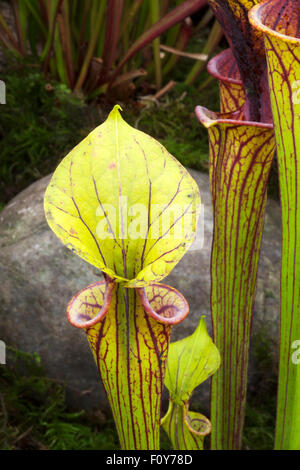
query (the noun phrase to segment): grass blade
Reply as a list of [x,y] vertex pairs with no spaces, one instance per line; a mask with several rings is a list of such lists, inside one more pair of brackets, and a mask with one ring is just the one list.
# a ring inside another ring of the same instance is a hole
[[[206,43],[202,51],[202,54],[206,54],[208,57],[212,55],[219,43],[223,35],[222,29],[217,20],[215,20]],[[203,71],[205,67],[205,63],[201,62],[195,63],[185,80],[185,85],[190,85],[194,83],[198,75]]]
[[101,2],[100,9],[96,15],[96,19],[91,38],[89,44],[87,52],[83,63],[76,83],[74,87],[74,91],[81,89],[85,79],[87,75],[88,69],[95,49],[96,43],[99,37],[100,28],[102,24],[105,11],[105,6],[106,8],[105,2]]
[[[159,36],[152,41],[152,43],[154,62],[155,77],[156,87],[158,90],[161,88],[162,82],[161,59],[160,58],[160,41]],[[152,0],[150,3],[150,8],[151,20],[152,24],[154,24],[158,21],[160,16],[159,5],[159,1],[157,0]]]

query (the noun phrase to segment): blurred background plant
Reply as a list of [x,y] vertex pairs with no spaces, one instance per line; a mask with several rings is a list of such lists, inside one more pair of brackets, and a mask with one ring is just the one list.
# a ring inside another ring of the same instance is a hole
[[[190,70],[186,78],[186,83],[193,83],[209,57],[214,51],[222,37],[221,29],[207,6],[206,0],[153,0],[149,1],[135,0],[88,0],[84,2],[76,0],[11,0],[9,4],[11,8],[10,13],[13,21],[10,26],[4,14],[0,12],[0,43],[8,61],[18,58],[30,57],[38,65],[45,75],[59,81],[75,92],[82,91],[90,97],[107,92],[117,94],[131,93],[135,88],[133,81],[137,79],[140,85],[141,78],[154,79],[156,89],[160,89],[167,80],[182,55],[196,60],[196,64]],[[191,38],[206,28],[214,20],[213,26],[201,51],[194,53],[184,52]]]

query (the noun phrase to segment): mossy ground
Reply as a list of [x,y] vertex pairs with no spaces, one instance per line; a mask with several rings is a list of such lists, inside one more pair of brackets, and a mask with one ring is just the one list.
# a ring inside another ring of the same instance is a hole
[[[70,410],[66,402],[64,385],[46,376],[40,357],[36,354],[29,354],[9,348],[7,352],[7,365],[0,365],[0,450],[119,450],[118,440],[111,415],[105,415],[102,411],[87,412],[83,410]],[[250,450],[267,450],[273,448],[274,431],[276,404],[276,376],[272,345],[266,334],[262,333],[254,338],[253,351],[257,365],[255,382],[249,394],[244,434],[243,448]],[[161,438],[161,450],[172,449],[167,436],[162,429]],[[191,409],[201,412],[198,408],[196,403],[192,402]]]
[[272,450],[274,446],[274,439],[276,412],[277,378],[278,362],[278,358],[276,354],[276,346],[273,339],[271,338],[267,328],[262,328],[251,338],[250,354],[252,361],[252,367],[254,372],[251,381],[251,385],[248,389],[247,406],[244,432],[243,437],[243,446],[245,449],[264,450]]
[[9,349],[7,361],[8,365],[0,365],[0,449],[9,449],[13,450],[22,449],[80,450],[85,449],[118,449],[118,442],[113,423],[111,418],[107,418],[101,413],[88,413],[80,410],[75,412],[67,409],[65,398],[65,390],[63,385],[49,378],[45,374],[39,356]]
[[64,85],[49,82],[33,68],[27,69],[16,65],[15,68],[1,74],[6,84],[6,104],[1,106],[0,121],[0,204],[5,204],[15,195],[31,183],[52,171],[63,156],[86,135],[85,122],[85,104],[81,98],[73,96]]
[[[107,416],[101,411],[88,412],[83,410],[69,410],[66,402],[64,385],[47,377],[43,368],[40,357],[36,354],[29,354],[9,348],[7,352],[7,365],[0,365],[0,450],[119,450],[118,438],[111,415]],[[167,436],[162,432],[162,449],[166,450],[170,448]]]

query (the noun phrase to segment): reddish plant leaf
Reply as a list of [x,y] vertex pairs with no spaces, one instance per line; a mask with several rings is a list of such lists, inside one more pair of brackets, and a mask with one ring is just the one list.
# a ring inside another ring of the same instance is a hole
[[113,82],[126,62],[141,49],[151,42],[165,31],[178,23],[198,10],[202,8],[207,4],[206,0],[186,0],[181,4],[168,13],[162,18],[153,25],[134,42],[118,65],[113,75],[111,82]]
[[239,0],[238,2],[234,0],[209,0],[209,3],[222,27],[228,41],[237,64],[243,81],[246,93],[246,102],[244,111],[246,120],[260,122],[272,122],[267,81],[267,69],[264,51],[262,34],[251,28],[248,17],[248,12],[250,8],[257,4],[259,0]]
[[119,37],[119,33],[121,20],[123,5],[123,0],[109,0],[107,8],[107,19],[105,39],[104,46],[104,51],[103,60],[104,64],[103,75],[100,82],[101,83],[105,82],[108,74],[113,63],[115,59],[117,45]]

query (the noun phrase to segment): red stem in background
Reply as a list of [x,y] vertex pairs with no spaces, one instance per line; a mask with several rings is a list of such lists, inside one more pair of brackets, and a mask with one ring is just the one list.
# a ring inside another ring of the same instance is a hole
[[117,45],[119,37],[120,25],[122,15],[123,5],[123,0],[109,0],[107,10],[107,16],[105,38],[104,44],[103,63],[103,73],[100,80],[100,84],[106,81],[110,71],[110,69],[115,59]]
[[163,33],[165,31],[184,19],[197,11],[207,5],[207,0],[187,0],[182,4],[175,8],[153,25],[134,42],[117,67],[113,75],[110,80],[110,84],[114,82],[117,76],[124,65],[131,57],[148,44]]

